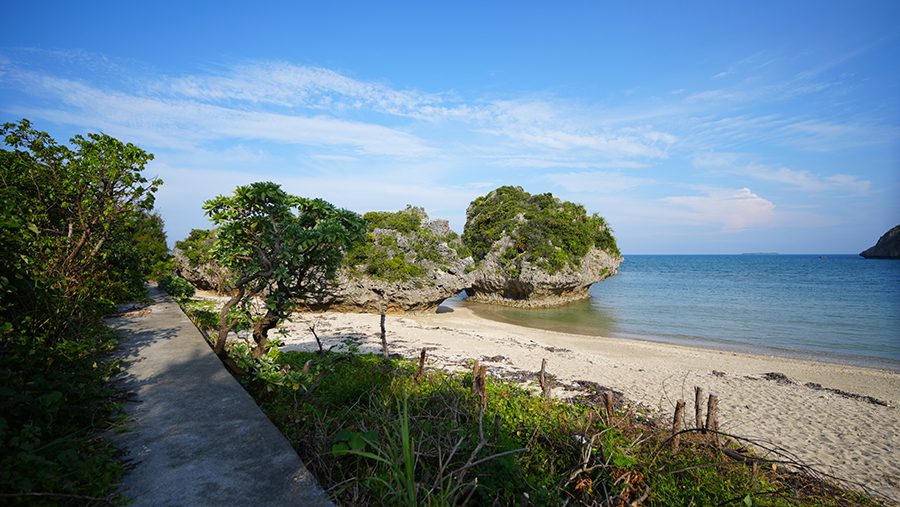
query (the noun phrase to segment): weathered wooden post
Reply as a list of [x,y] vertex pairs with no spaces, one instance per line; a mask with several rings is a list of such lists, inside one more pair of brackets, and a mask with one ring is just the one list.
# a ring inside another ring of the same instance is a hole
[[703,389],[697,385],[695,388],[695,428],[703,429],[703,412],[702,408],[703,394]]
[[487,400],[486,385],[486,367],[481,365],[479,372],[479,383],[480,393],[482,404],[482,409],[486,409]]
[[673,450],[678,450],[680,442],[680,433],[683,428],[683,421],[685,405],[685,400],[677,400],[673,423],[673,433],[672,446]]
[[547,358],[542,359],[539,381],[542,392],[545,399],[549,399],[551,396],[551,387],[549,381],[546,377],[546,372]]
[[386,330],[385,326],[386,316],[386,310],[384,305],[382,305],[380,315],[380,335],[382,346],[383,357],[386,361],[388,358],[388,348],[386,338]]
[[424,369],[426,357],[426,348],[423,348],[421,351],[418,368],[414,377],[415,381],[418,382],[421,380],[421,377],[424,373]]
[[[718,431],[717,412],[718,400],[718,396],[711,393],[708,400],[706,424],[706,430],[715,432]],[[714,434],[715,441],[718,442],[718,435]]]
[[473,363],[472,376],[472,392],[475,394],[479,394],[480,392],[478,388],[478,378],[480,369],[480,365],[479,360],[475,359]]
[[613,393],[609,391],[605,391],[603,396],[607,415],[607,424],[611,426],[613,424],[615,413],[615,398]]

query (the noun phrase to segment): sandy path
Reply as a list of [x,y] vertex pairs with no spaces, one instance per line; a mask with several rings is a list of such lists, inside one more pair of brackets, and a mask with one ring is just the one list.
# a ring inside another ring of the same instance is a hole
[[[539,370],[542,358],[549,359],[548,369],[564,384],[586,379],[623,393],[633,401],[668,415],[673,413],[676,399],[687,400],[687,414],[693,414],[693,387],[699,386],[720,396],[720,426],[723,431],[768,440],[789,450],[808,463],[818,465],[818,469],[848,480],[864,483],[891,497],[900,499],[900,373],[768,356],[742,354],[648,342],[581,336],[514,326],[477,317],[467,308],[456,307],[448,313],[395,316],[388,316],[387,333],[391,351],[413,358],[427,346],[430,367],[463,368],[466,360],[477,358],[489,367],[493,373]],[[313,322],[326,347],[356,342],[363,351],[380,350],[379,316],[370,314],[298,314],[287,326],[286,349],[315,349],[315,342],[305,323]],[[858,395],[854,397],[807,386],[808,382]],[[768,379],[763,376],[773,371],[788,376],[790,382]],[[871,397],[888,405],[884,406],[862,397]]]

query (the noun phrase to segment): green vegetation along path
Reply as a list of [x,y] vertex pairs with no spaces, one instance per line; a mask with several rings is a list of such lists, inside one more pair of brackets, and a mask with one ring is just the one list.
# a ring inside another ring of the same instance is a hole
[[260,410],[251,397],[226,370],[194,326],[175,303],[157,288],[151,287],[149,296],[154,300],[148,308],[107,321],[121,336],[119,351],[125,362],[120,386],[133,395],[126,405],[129,431],[113,436],[114,442],[125,451],[125,458],[130,464],[120,487],[121,494],[133,500],[132,506],[197,505],[331,505],[292,447]]

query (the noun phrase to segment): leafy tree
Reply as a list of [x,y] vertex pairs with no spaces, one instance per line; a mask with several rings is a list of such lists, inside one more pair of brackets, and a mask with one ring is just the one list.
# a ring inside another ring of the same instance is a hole
[[42,276],[53,280],[67,297],[74,297],[107,268],[97,260],[104,246],[115,232],[121,232],[126,222],[153,208],[155,192],[163,181],[144,177],[142,170],[154,156],[131,144],[123,142],[104,134],[77,135],[71,139],[74,149],[57,143],[46,133],[32,129],[29,121],[23,120],[17,124],[6,123],[0,131],[7,145],[16,150],[2,152],[3,184],[14,195],[20,214],[28,210],[28,228],[35,234],[39,247],[34,253]]
[[148,267],[143,263],[161,257],[165,243],[161,219],[152,214],[153,194],[162,181],[144,177],[141,172],[152,156],[135,146],[102,134],[74,137],[69,146],[60,145],[46,133],[35,130],[27,120],[0,126],[0,271],[0,493],[14,505],[27,504],[31,493],[38,492],[48,505],[67,504],[65,498],[108,495],[121,471],[113,450],[99,437],[116,409],[109,401],[108,378],[115,370],[112,363],[102,358],[115,347],[115,334],[104,326],[99,316],[111,309],[114,301],[144,295],[143,283]]
[[236,322],[228,317],[234,307],[239,307],[248,315],[251,301],[254,297],[261,296],[266,304],[264,314],[252,317],[252,335],[256,344],[255,355],[264,353],[269,331],[294,309],[297,303],[319,295],[326,290],[342,260],[344,253],[364,237],[365,223],[357,214],[334,206],[324,200],[303,198],[287,194],[276,183],[261,182],[238,187],[231,196],[219,196],[206,202],[203,209],[219,228],[213,254],[222,265],[230,269],[236,278],[234,284],[236,292],[220,311],[218,334],[214,349],[224,359],[226,336],[235,328]]

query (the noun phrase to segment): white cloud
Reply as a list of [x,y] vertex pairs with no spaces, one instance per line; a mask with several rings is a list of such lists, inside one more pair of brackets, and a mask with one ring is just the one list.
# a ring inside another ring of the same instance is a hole
[[253,140],[306,145],[335,145],[348,146],[356,153],[398,156],[420,156],[434,153],[423,140],[405,132],[372,123],[346,120],[322,115],[311,116],[239,109],[178,99],[143,96],[95,88],[76,81],[20,72],[18,77],[32,86],[34,91],[54,96],[67,108],[23,107],[21,112],[59,122],[80,125],[90,125],[111,134],[136,138],[156,146],[180,149],[194,149],[198,143],[227,139],[236,140]]
[[663,198],[662,202],[672,206],[673,212],[677,214],[684,223],[691,224],[721,225],[725,231],[738,231],[767,224],[771,222],[774,216],[775,204],[768,200],[754,193],[748,188],[734,189],[716,189],[708,191],[705,195],[683,196],[674,196]]
[[829,191],[848,192],[854,194],[864,194],[868,192],[871,185],[869,181],[848,174],[819,175],[806,170],[800,170],[787,167],[772,167],[761,164],[742,161],[743,156],[735,153],[706,153],[696,157],[693,162],[695,167],[725,171],[731,173],[747,176],[760,180],[778,183],[788,187],[808,192],[818,192]]

